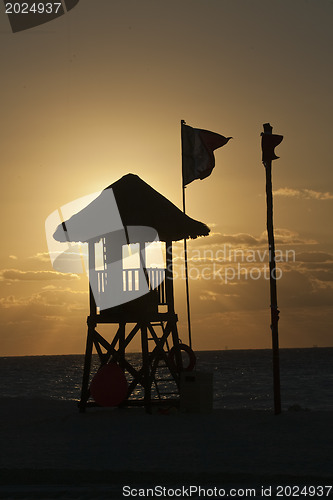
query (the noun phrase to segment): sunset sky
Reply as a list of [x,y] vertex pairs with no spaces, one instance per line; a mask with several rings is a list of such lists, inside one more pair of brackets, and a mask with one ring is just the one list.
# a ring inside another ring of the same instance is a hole
[[[1,105],[1,193],[2,233],[0,252],[0,355],[70,354],[84,352],[88,309],[87,279],[84,275],[62,274],[52,269],[45,236],[45,220],[53,211],[75,199],[99,191],[129,172],[135,173],[181,208],[181,170],[180,119],[191,126],[211,130],[234,138],[215,153],[216,166],[209,178],[192,182],[186,189],[187,213],[211,227],[211,236],[189,242],[190,287],[195,350],[270,348],[269,282],[262,275],[267,261],[265,173],[261,160],[260,137],[263,123],[270,122],[274,133],[285,136],[275,152],[281,157],[273,163],[274,215],[276,247],[284,261],[277,264],[283,273],[278,285],[280,347],[333,346],[332,322],[333,302],[333,251],[332,88],[333,4],[331,0],[82,0],[71,12],[42,26],[12,34],[4,6],[0,3]],[[185,282],[179,275],[174,286],[181,339],[186,342]],[[176,259],[176,274],[181,274],[180,259]]]

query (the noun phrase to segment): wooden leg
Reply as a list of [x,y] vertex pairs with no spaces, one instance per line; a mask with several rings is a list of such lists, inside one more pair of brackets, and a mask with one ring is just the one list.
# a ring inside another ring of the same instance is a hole
[[85,355],[83,376],[81,394],[81,399],[79,404],[79,408],[81,413],[85,412],[86,403],[89,398],[89,381],[91,365],[92,353],[93,347],[93,343],[94,327],[88,326],[87,340],[86,345],[86,350]]
[[174,322],[171,327],[172,333],[173,344],[176,350],[176,354],[175,356],[176,360],[176,364],[178,371],[178,373],[182,371],[183,370],[183,366],[181,352],[179,348],[180,343],[179,340],[178,331],[176,322]]
[[151,404],[151,385],[149,361],[149,352],[147,332],[147,327],[144,323],[141,327],[141,333],[142,355],[143,370],[144,388],[144,402],[145,408],[147,413],[152,413]]
[[119,365],[124,372],[125,366],[124,367],[125,357],[125,323],[121,323],[120,325],[119,323],[119,346],[118,350],[119,356]]

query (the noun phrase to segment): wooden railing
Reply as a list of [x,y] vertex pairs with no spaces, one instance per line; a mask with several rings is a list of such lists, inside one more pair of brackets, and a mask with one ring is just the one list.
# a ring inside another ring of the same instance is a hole
[[97,289],[99,294],[103,293],[106,291],[108,282],[107,277],[107,271],[103,270],[99,271],[96,271],[97,279]]
[[166,292],[165,269],[159,268],[147,268],[147,272],[149,283],[149,288],[150,290],[154,289],[156,291],[158,298],[158,305],[166,305],[167,303]]
[[[165,274],[165,269],[161,268],[148,268],[146,271],[148,282],[149,290],[155,290],[158,298],[158,305],[167,305]],[[142,280],[142,273],[139,273],[139,269],[126,269],[122,270],[122,290],[126,293],[133,293],[133,295],[140,290],[140,285],[143,286],[140,282],[140,274]],[[97,285],[98,293],[101,295],[107,292],[108,287],[112,287],[112,283],[108,282],[108,274],[106,270],[96,271],[97,279]]]
[[140,287],[139,278],[139,269],[125,269],[122,271],[123,281],[123,291],[126,292],[139,291]]

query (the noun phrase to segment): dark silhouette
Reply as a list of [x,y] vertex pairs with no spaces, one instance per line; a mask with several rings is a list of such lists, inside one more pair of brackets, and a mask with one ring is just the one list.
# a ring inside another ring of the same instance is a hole
[[[90,313],[87,320],[88,330],[80,408],[81,412],[97,402],[88,402],[90,395],[89,389],[92,351],[94,346],[98,354],[101,366],[116,362],[127,376],[129,380],[128,393],[123,405],[143,404],[150,413],[153,402],[178,401],[180,373],[183,369],[181,350],[186,351],[178,338],[177,317],[174,308],[172,241],[208,235],[210,230],[206,225],[187,216],[168,200],[135,175],[128,174],[104,190],[93,202],[59,226],[53,237],[59,242],[88,242],[89,253]],[[155,241],[163,242],[165,247],[165,267],[148,269],[146,265],[146,244]],[[126,351],[136,335],[141,336],[142,363],[140,368],[133,366],[126,357]],[[123,248],[127,245],[137,245],[140,264],[138,268],[130,269],[124,267]],[[98,324],[117,324],[117,330],[110,343],[96,330]],[[103,245],[103,270],[96,270],[95,247],[98,243]],[[161,378],[170,380],[174,390],[163,394],[159,382]],[[133,397],[138,385],[143,388],[144,398]],[[113,384],[105,375],[101,384]],[[191,353],[188,367],[193,368],[193,357]],[[134,324],[127,333],[126,328],[129,323]],[[156,391],[152,395],[152,385]]]
[[[211,131],[189,127],[184,120],[181,120],[182,165],[182,180],[183,210],[184,214],[186,213],[185,194],[185,187],[196,179],[202,180],[210,176],[215,165],[215,160],[214,151],[228,143],[232,137],[226,137]],[[190,307],[187,254],[187,245],[186,238],[184,238],[184,248],[185,270],[188,328],[189,344],[192,348],[191,318]]]
[[281,408],[280,381],[279,354],[278,326],[279,314],[277,303],[276,275],[275,256],[275,247],[273,221],[273,206],[272,183],[272,160],[280,158],[275,155],[274,148],[283,141],[283,136],[272,134],[272,127],[268,122],[263,125],[264,131],[261,135],[262,139],[262,159],[266,173],[266,189],[267,211],[267,228],[269,248],[270,285],[271,328],[272,332],[273,365],[274,399],[274,406],[275,414],[281,414]]

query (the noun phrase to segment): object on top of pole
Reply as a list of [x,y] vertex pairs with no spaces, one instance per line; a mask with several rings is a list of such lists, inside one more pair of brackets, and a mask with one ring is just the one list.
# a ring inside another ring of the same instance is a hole
[[263,124],[264,131],[261,135],[262,139],[261,143],[262,147],[262,161],[265,165],[267,162],[280,158],[276,156],[274,151],[275,147],[281,143],[283,139],[283,135],[272,134],[272,126],[268,123]]
[[275,247],[273,221],[273,206],[272,183],[272,160],[279,158],[275,155],[274,148],[281,143],[284,136],[272,134],[272,126],[268,123],[263,124],[264,131],[261,135],[262,139],[261,143],[262,149],[262,160],[265,167],[266,175],[266,190],[267,212],[267,227],[269,250],[270,286],[271,329],[272,333],[273,369],[274,401],[274,408],[275,414],[281,414],[281,409],[280,378],[279,355],[278,323],[279,317],[279,312],[277,304],[276,270],[275,261]]

